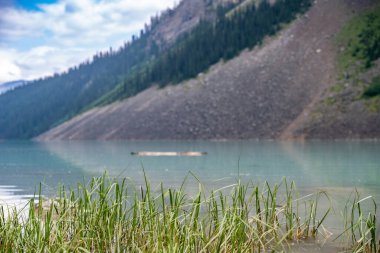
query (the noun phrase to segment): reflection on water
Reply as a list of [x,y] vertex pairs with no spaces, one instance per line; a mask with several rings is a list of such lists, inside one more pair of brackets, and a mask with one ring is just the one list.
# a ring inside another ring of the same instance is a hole
[[[371,195],[380,201],[380,143],[368,141],[322,141],[304,142],[243,141],[209,142],[204,141],[188,142],[184,141],[108,142],[83,141],[79,142],[50,142],[46,143],[26,142],[0,142],[0,185],[14,185],[23,190],[28,194],[33,194],[38,191],[40,181],[46,195],[54,193],[59,183],[75,187],[78,181],[86,181],[89,177],[102,175],[106,170],[111,176],[122,177],[128,177],[138,185],[143,184],[143,170],[146,174],[154,187],[163,182],[165,187],[178,187],[190,171],[198,177],[207,189],[220,188],[235,182],[239,176],[245,181],[278,183],[284,176],[289,180],[294,180],[300,190],[306,193],[320,189],[328,189],[330,193],[336,194],[346,200],[355,187],[359,189],[363,195]],[[208,155],[199,157],[138,157],[130,155],[137,151],[172,151],[176,152],[187,151],[196,151],[207,152]],[[198,187],[195,177],[190,176],[186,187],[190,191],[195,191]]]
[[[235,181],[239,176],[245,180],[279,182],[283,177],[296,181],[298,187],[309,187],[313,188],[328,187],[359,187],[371,191],[380,189],[380,143],[368,141],[317,141],[301,143],[297,142],[249,141],[208,142],[204,141],[189,142],[181,141],[111,142],[83,141],[79,142],[50,142],[46,143],[24,142],[0,142],[0,171],[2,175],[0,179],[0,185],[15,185],[33,194],[38,188],[38,183],[42,181],[45,186],[55,188],[59,182],[75,186],[77,181],[94,176],[101,175],[106,169],[111,176],[129,177],[138,183],[143,183],[143,168],[153,184],[162,182],[167,186],[178,186],[190,171],[196,175],[204,184],[210,187],[223,186]],[[207,152],[208,156],[196,157],[141,157],[131,156],[132,151],[198,151]]]
[[4,186],[0,186],[0,206],[2,207],[2,211],[4,215],[4,217],[7,217],[16,210],[20,213],[19,217],[21,218],[25,217],[29,210],[28,204],[30,199],[34,196],[30,195],[23,194],[23,190],[16,188],[16,186],[10,185],[2,185]]
[[[244,181],[252,181],[256,183],[262,183],[266,180],[273,184],[279,182],[284,178],[295,181],[302,195],[306,195],[319,189],[326,190],[337,208],[327,222],[331,231],[342,229],[340,211],[356,187],[363,196],[373,196],[380,204],[380,142],[370,141],[325,141],[299,142],[251,141],[233,141],[219,142],[197,141],[193,142],[179,141],[111,142],[80,141],[76,142],[50,142],[46,143],[28,142],[0,142],[0,187],[0,203],[11,200],[16,204],[25,203],[25,196],[38,192],[40,181],[45,194],[53,194],[60,183],[75,187],[78,181],[86,182],[90,177],[102,175],[106,170],[110,176],[129,178],[138,185],[144,184],[143,175],[144,170],[154,188],[162,181],[165,187],[179,187],[190,171],[202,182],[206,190],[221,188],[236,182],[239,177]],[[142,157],[132,156],[130,152],[147,151],[173,152],[192,151],[207,152],[207,156],[195,157]],[[190,175],[185,188],[190,192],[198,190],[197,179]],[[329,203],[325,201],[321,208],[327,208]]]

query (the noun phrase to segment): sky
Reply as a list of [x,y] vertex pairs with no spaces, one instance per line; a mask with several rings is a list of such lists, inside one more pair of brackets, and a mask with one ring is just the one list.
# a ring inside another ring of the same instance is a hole
[[0,0],[0,83],[17,80],[30,80],[64,71],[70,67],[91,58],[95,53],[107,50],[111,47],[116,49],[131,38],[132,34],[137,34],[144,27],[144,23],[149,23],[150,17],[174,5],[174,0],[16,0]]

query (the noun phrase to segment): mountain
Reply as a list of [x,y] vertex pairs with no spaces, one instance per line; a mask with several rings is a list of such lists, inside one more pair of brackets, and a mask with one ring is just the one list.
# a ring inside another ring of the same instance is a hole
[[26,86],[17,88],[0,96],[0,139],[17,139],[34,138],[38,140],[97,139],[254,139],[272,138],[281,139],[306,138],[379,138],[380,134],[380,49],[380,9],[376,0],[270,0],[184,0],[175,8],[164,11],[160,16],[152,17],[150,24],[119,49],[98,53],[91,59],[62,73],[35,81]]
[[[133,36],[130,42],[126,43],[118,49],[111,49],[106,52],[99,52],[91,59],[69,69],[63,73],[33,81],[27,86],[12,90],[0,97],[0,139],[27,139],[38,135],[88,109],[92,104],[119,84],[141,65],[146,65],[159,54],[169,48],[174,41],[184,33],[193,28],[202,19],[214,20],[221,0],[187,0],[182,2],[173,10],[169,9],[163,12],[160,16],[152,17],[150,25],[146,24],[139,36]],[[228,5],[230,1],[224,1],[223,6]]]
[[[116,95],[123,92],[122,85],[104,101],[110,105],[96,107],[62,124],[39,136],[37,140],[96,139],[235,139],[277,138],[281,139],[304,138],[380,138],[380,97],[378,76],[380,72],[378,27],[379,9],[376,1],[366,0],[321,0],[314,2],[311,8],[289,25],[283,27],[281,32],[264,40],[252,50],[248,49],[218,62],[192,79],[182,81],[177,85],[163,85],[151,86],[132,96]],[[257,26],[251,29],[260,30]],[[364,63],[363,67],[357,67]]]
[[159,17],[152,17],[150,25],[145,26],[139,37],[133,36],[131,42],[116,50],[111,48],[108,52],[101,52],[95,55],[89,60],[62,73],[35,81],[26,87],[14,90],[0,97],[0,132],[0,139],[15,138],[20,139],[31,138],[44,132],[95,106],[102,105],[129,98],[157,84],[161,87],[193,78],[199,73],[206,70],[221,59],[227,60],[232,58],[246,48],[251,48],[260,43],[268,35],[272,35],[281,29],[282,25],[288,23],[310,6],[311,0],[284,0],[272,2],[244,0],[184,0],[173,10],[168,9]]
[[0,95],[4,93],[9,90],[15,89],[15,88],[26,84],[29,82],[22,80],[16,80],[18,81],[14,81],[2,83],[0,85]]

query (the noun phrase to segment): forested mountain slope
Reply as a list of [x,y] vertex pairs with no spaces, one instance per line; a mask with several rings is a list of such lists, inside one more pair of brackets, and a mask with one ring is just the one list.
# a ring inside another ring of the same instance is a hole
[[3,83],[0,84],[0,95],[8,91],[16,88],[23,85],[27,84],[27,82],[22,80],[17,80],[19,81],[14,81]]
[[247,0],[244,8],[240,8],[239,5],[234,8],[218,8],[216,22],[211,22],[203,20],[190,32],[181,37],[172,47],[163,52],[146,64],[136,67],[117,87],[97,101],[96,105],[102,105],[130,97],[138,93],[155,84],[157,84],[163,87],[169,84],[176,84],[194,77],[222,59],[228,60],[238,55],[242,50],[253,47],[260,44],[266,36],[274,35],[283,26],[293,20],[297,14],[302,13],[309,8],[311,4],[311,0],[283,0],[275,2],[271,4],[267,1],[255,1]]
[[[100,52],[78,66],[74,66],[64,73],[60,73],[31,82],[28,86],[21,87],[0,96],[0,139],[21,139],[30,138],[39,134],[87,109],[94,102],[122,82],[136,67],[146,64],[172,45],[177,38],[197,25],[201,19],[206,19],[212,22],[216,17],[217,10],[221,0],[184,0],[173,10],[168,9],[159,16],[152,17],[150,24],[145,26],[138,37],[134,36],[132,40],[118,49],[111,49],[106,52]],[[232,1],[238,4],[235,0],[222,1],[226,9],[234,7],[225,5]]]
[[[337,122],[336,118],[317,116],[325,112],[319,107],[326,104],[340,77],[341,67],[337,64],[340,52],[346,49],[337,44],[338,36],[352,17],[375,6],[376,1],[368,0],[320,0],[315,2],[309,11],[283,30],[279,34],[265,40],[262,45],[250,51],[246,50],[227,62],[220,61],[207,71],[190,80],[175,86],[170,85],[160,89],[156,86],[151,87],[130,98],[105,106],[96,108],[84,113],[38,137],[39,140],[63,139],[207,139],[261,138],[326,137],[332,138],[361,137],[380,137],[379,119],[380,115],[378,111],[371,109],[376,102],[376,96],[372,102],[367,102],[358,97],[354,103],[360,103],[360,109],[350,116],[360,113],[361,128],[357,128],[346,119],[346,125],[325,124],[330,120]],[[110,101],[123,98],[120,86],[105,98]],[[377,64],[375,60],[365,73],[376,72]],[[313,120],[317,120],[321,125],[312,125]],[[331,131],[317,131],[324,127]],[[328,111],[333,112],[336,108],[331,107]],[[361,89],[370,86],[365,83]],[[325,137],[321,132],[329,133]],[[328,128],[338,126],[338,129]],[[345,134],[338,135],[339,131]]]
[[39,134],[78,113],[90,103],[117,85],[121,77],[127,73],[135,65],[149,57],[150,53],[146,51],[147,41],[147,34],[144,37],[129,45],[126,45],[117,52],[111,51],[99,54],[94,56],[91,62],[87,61],[78,66],[71,68],[65,73],[60,74],[34,81],[28,85],[15,89],[0,96],[0,139],[11,138],[20,139],[29,138]]
[[221,59],[229,60],[246,48],[251,48],[262,42],[265,36],[273,35],[285,24],[293,20],[297,14],[307,10],[310,5],[311,0],[256,1],[247,0],[183,0],[175,10],[168,10],[159,17],[152,18],[150,26],[146,26],[138,38],[134,36],[131,43],[127,43],[117,51],[111,49],[107,52],[95,55],[92,60],[73,68],[62,74],[36,81],[27,87],[20,88],[0,97],[0,104],[4,105],[0,110],[0,138],[30,138],[94,106],[107,104],[133,96],[156,84],[162,87],[189,79],[206,70]]

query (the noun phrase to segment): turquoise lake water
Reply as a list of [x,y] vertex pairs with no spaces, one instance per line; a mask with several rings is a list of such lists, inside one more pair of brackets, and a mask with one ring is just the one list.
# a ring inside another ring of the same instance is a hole
[[[43,143],[35,142],[14,142],[2,141],[0,145],[0,189],[17,189],[14,194],[33,194],[41,181],[46,190],[53,192],[59,183],[75,186],[78,181],[82,181],[94,176],[102,175],[106,170],[110,176],[130,178],[138,184],[143,183],[143,168],[153,185],[163,182],[166,187],[179,186],[190,170],[209,188],[231,184],[239,177],[244,180],[278,182],[284,177],[297,183],[298,187],[343,189],[356,187],[375,194],[380,194],[380,142],[372,141],[317,141],[303,142],[249,141],[230,141],[220,142],[198,141],[193,142],[179,141],[100,142],[96,141],[54,142]],[[137,157],[130,154],[135,151],[203,151],[209,154],[201,157]]]
[[[44,196],[54,196],[60,183],[75,188],[78,182],[87,182],[92,176],[101,176],[106,171],[110,177],[129,178],[137,187],[144,184],[144,170],[154,189],[158,189],[162,181],[164,187],[179,187],[187,175],[186,189],[190,194],[198,190],[198,182],[190,172],[200,180],[206,190],[217,189],[236,183],[237,179],[262,184],[267,180],[272,184],[280,182],[285,176],[288,181],[295,181],[301,196],[321,190],[326,190],[334,203],[335,213],[328,218],[329,229],[342,232],[340,213],[347,200],[356,188],[362,197],[371,196],[380,204],[380,142],[372,141],[319,141],[297,142],[255,141],[226,141],[222,142],[202,141],[128,141],[110,142],[88,141],[62,142],[17,142],[1,141],[0,146],[0,203],[14,203],[22,208],[33,194],[37,192],[41,182]],[[197,157],[142,157],[132,156],[131,151],[198,151],[207,152],[207,156]],[[326,201],[321,205],[321,209],[327,209],[330,202]],[[371,209],[372,202],[368,201]]]

